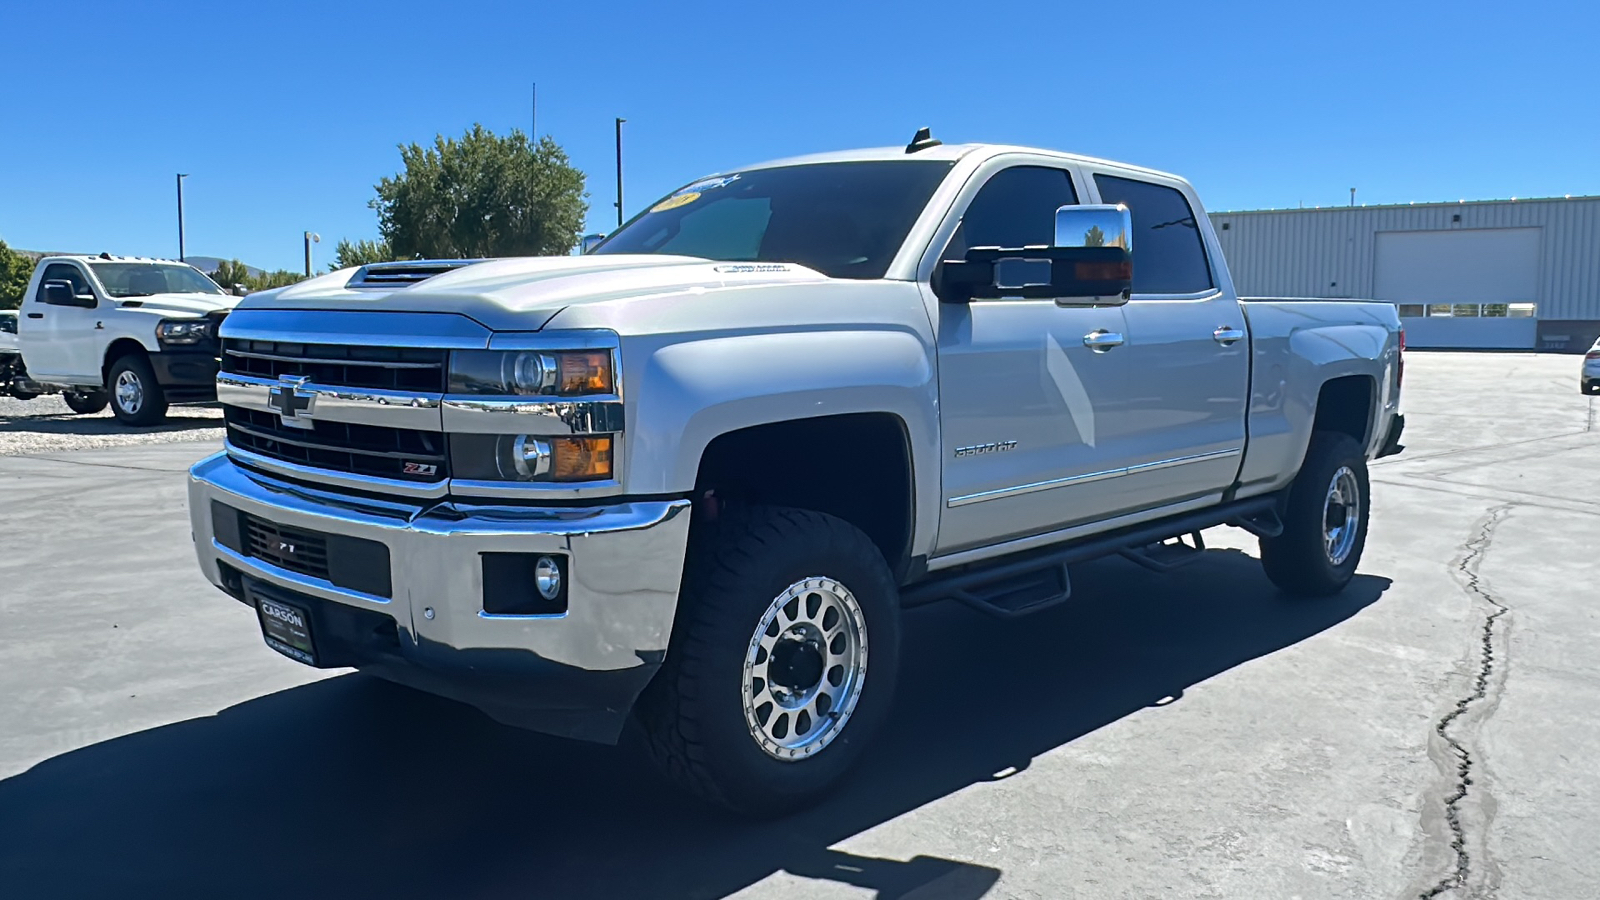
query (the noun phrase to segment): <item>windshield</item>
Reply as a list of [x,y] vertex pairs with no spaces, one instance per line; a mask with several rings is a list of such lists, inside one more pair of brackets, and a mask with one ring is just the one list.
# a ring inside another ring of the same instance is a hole
[[596,254],[671,254],[734,262],[787,262],[807,266],[834,278],[881,279],[919,214],[954,162],[919,160],[824,163],[755,170],[707,179],[683,187],[628,223],[592,251]]
[[90,262],[90,266],[109,296],[116,298],[131,298],[163,293],[183,293],[224,294],[220,287],[191,266],[165,263]]

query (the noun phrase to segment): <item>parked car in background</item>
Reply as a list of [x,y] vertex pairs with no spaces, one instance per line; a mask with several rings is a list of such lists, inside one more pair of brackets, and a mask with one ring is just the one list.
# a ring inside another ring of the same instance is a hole
[[1580,386],[1583,394],[1595,394],[1600,393],[1600,338],[1595,343],[1586,353],[1582,368],[1580,379]]
[[161,422],[170,403],[203,402],[216,399],[215,377],[218,370],[217,330],[223,318],[239,301],[193,267],[177,261],[99,255],[45,257],[39,261],[24,296],[18,330],[19,348],[25,369],[11,374],[2,386],[16,397],[59,391],[73,411],[90,414],[110,407],[120,422],[141,427]]
[[1399,450],[1402,341],[1396,307],[1382,302],[1238,298],[1211,224],[1190,184],[1171,174],[1044,150],[986,145],[943,146],[921,134],[910,146],[819,155],[746,168],[690,182],[578,257],[368,265],[247,298],[221,327],[226,449],[192,468],[189,508],[200,566],[208,580],[252,609],[269,647],[312,667],[350,666],[473,704],[509,724],[610,743],[634,715],[663,773],[708,802],[767,816],[828,795],[887,717],[896,687],[903,607],[951,599],[1000,618],[1033,614],[1069,599],[1068,563],[1118,552],[1161,570],[1195,557],[1199,530],[1227,523],[1259,536],[1266,575],[1289,594],[1328,596],[1348,584],[1362,555],[1371,507],[1367,460]]
[[21,359],[18,340],[18,313],[13,310],[0,310],[0,395],[11,394],[21,399],[33,399],[37,394],[27,392],[15,393],[12,387],[13,379],[26,374]]
[[0,354],[14,354],[19,353],[18,334],[18,313],[13,310],[0,310]]

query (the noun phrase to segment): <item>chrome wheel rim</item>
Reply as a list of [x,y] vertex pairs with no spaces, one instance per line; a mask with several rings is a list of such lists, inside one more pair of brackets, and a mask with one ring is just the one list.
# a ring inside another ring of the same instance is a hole
[[864,683],[868,652],[864,614],[855,596],[839,582],[825,577],[812,577],[793,583],[772,601],[759,621],[747,648],[742,679],[744,716],[750,733],[767,756],[784,761],[803,760],[823,750],[838,737],[856,708]]
[[117,376],[115,387],[115,393],[119,407],[129,414],[136,414],[142,406],[144,395],[142,383],[138,376],[132,371],[125,370]]
[[1325,552],[1329,561],[1336,566],[1345,562],[1353,549],[1360,520],[1360,500],[1358,480],[1353,470],[1346,465],[1335,472],[1330,482],[1325,502],[1323,532]]

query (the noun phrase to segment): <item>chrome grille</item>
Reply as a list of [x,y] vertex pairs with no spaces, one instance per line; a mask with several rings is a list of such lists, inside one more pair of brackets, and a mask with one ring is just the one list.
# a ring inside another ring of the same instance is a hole
[[445,389],[448,351],[437,349],[356,346],[233,339],[223,341],[221,372],[273,379],[283,376],[306,377],[319,384],[433,393],[442,393]]
[[232,446],[276,460],[314,468],[359,475],[434,484],[449,477],[445,435],[439,432],[317,420],[310,429],[285,426],[277,414],[231,406],[223,407],[228,441]]
[[242,516],[247,531],[245,548],[247,555],[287,570],[326,580],[330,579],[326,538],[323,534],[274,523],[244,512]]

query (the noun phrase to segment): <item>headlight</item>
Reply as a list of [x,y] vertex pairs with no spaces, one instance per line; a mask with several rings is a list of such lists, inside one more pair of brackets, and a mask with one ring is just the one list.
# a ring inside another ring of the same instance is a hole
[[458,433],[450,435],[450,461],[452,474],[456,479],[485,481],[554,482],[578,482],[606,480],[613,476],[613,436],[547,437]]
[[453,393],[501,395],[583,396],[615,393],[615,372],[611,350],[557,351],[459,351],[452,353],[449,390]]
[[184,345],[197,343],[206,338],[210,323],[206,321],[172,320],[164,320],[158,324],[156,331],[159,341],[166,344]]

